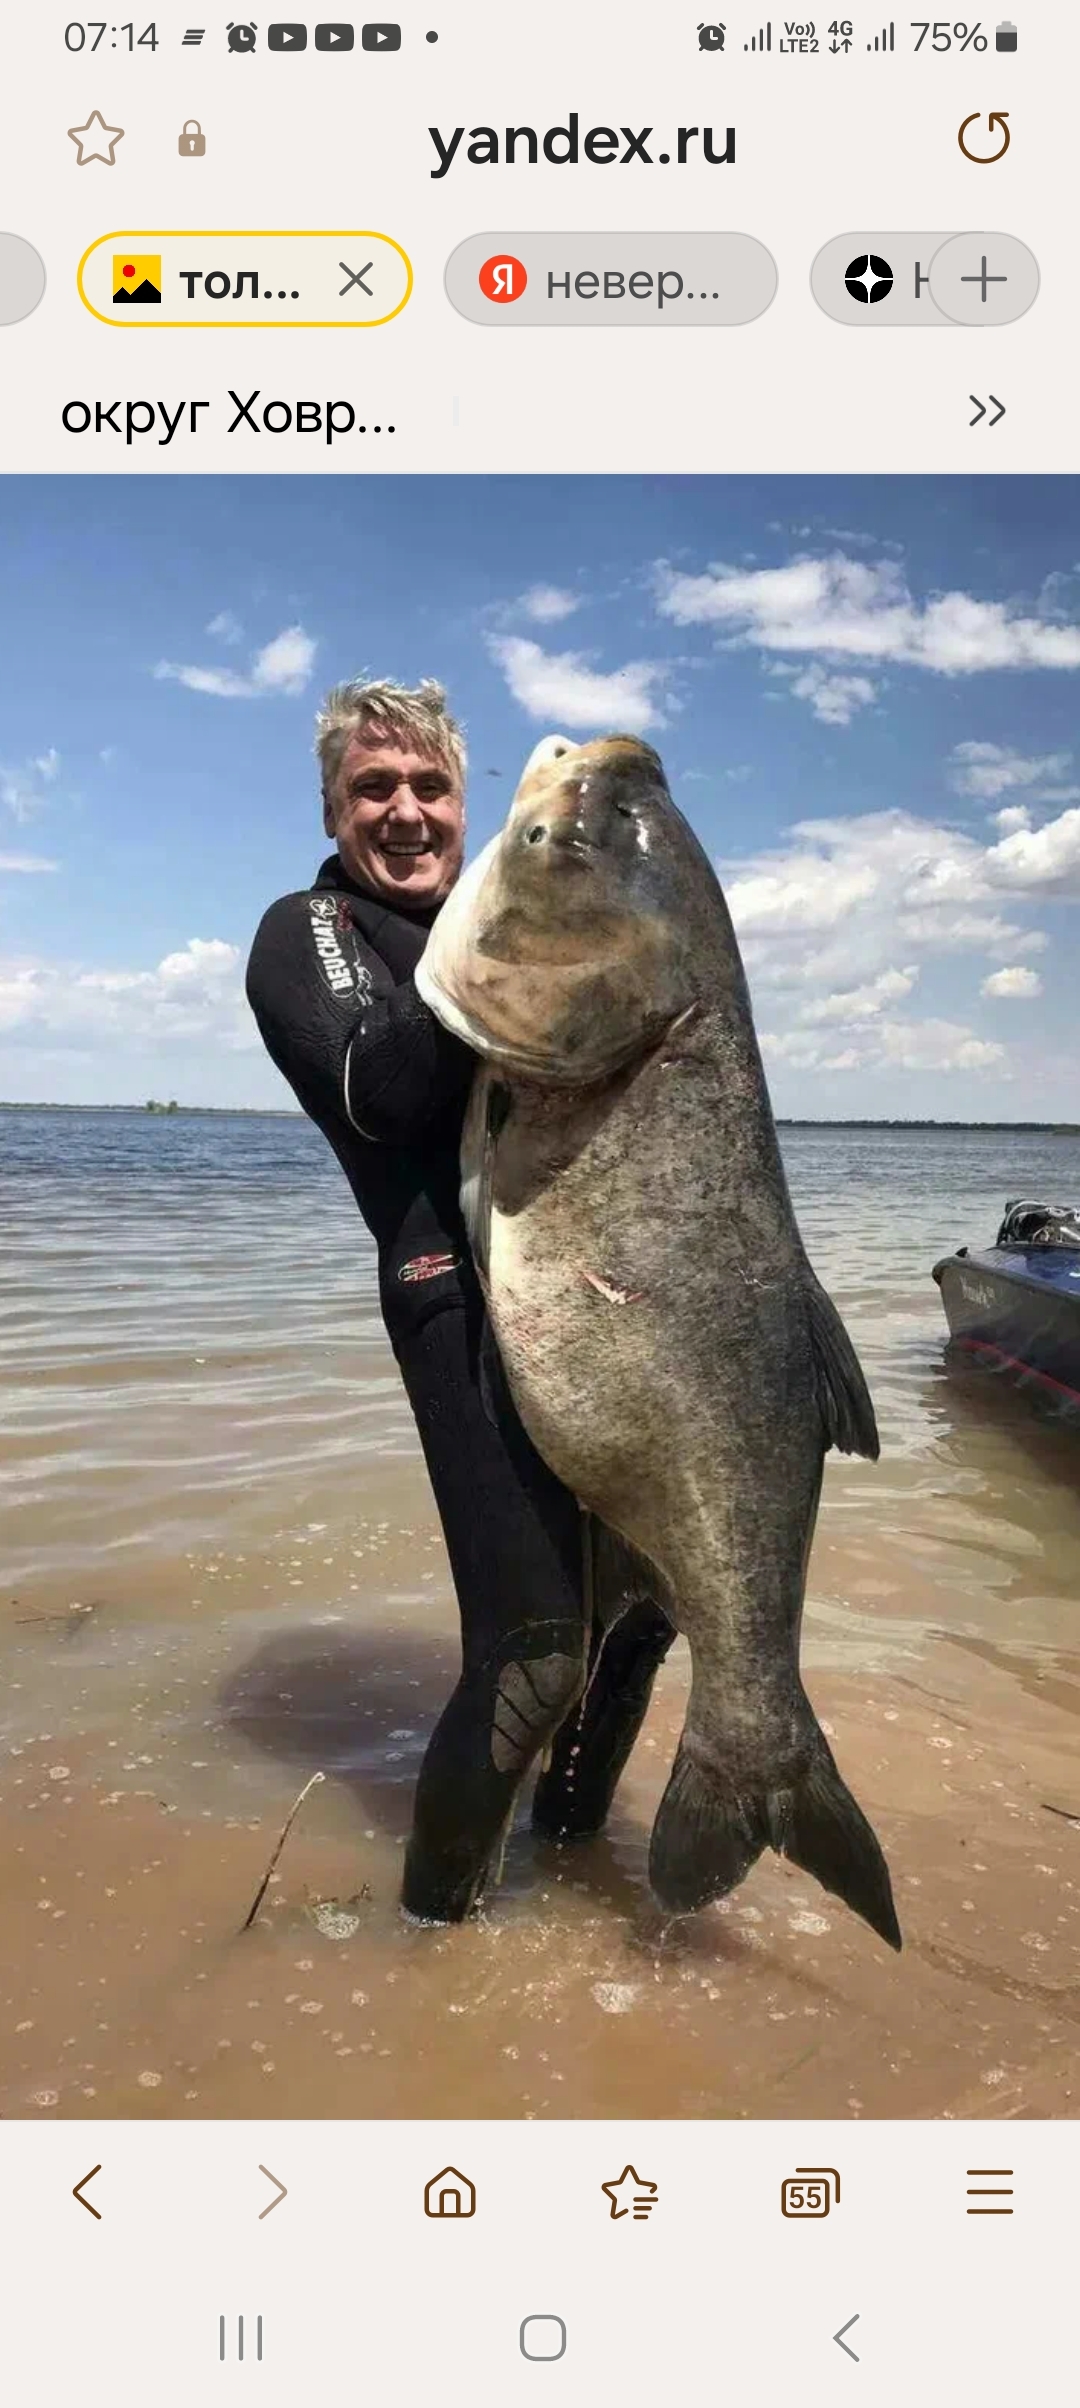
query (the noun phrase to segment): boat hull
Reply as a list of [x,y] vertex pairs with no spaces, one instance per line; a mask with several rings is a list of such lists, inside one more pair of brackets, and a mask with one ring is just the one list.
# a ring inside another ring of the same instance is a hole
[[958,1348],[975,1359],[1026,1375],[1075,1406],[1080,1406],[1080,1249],[1008,1247],[951,1255],[934,1264],[933,1275],[939,1286],[952,1340]]

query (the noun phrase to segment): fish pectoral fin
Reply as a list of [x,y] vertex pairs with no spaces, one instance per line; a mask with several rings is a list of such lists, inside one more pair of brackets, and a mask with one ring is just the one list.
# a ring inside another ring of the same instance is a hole
[[651,1835],[649,1881],[661,1905],[676,1913],[693,1912],[735,1888],[768,1845],[789,1858],[852,1908],[894,1949],[902,1945],[886,1861],[874,1832],[840,1776],[823,1735],[818,1731],[806,1770],[795,1783],[781,1788],[731,1784],[681,1744]]
[[877,1460],[881,1450],[872,1401],[853,1344],[833,1303],[807,1265],[807,1301],[816,1391],[827,1447]]
[[482,1284],[489,1278],[490,1234],[495,1154],[499,1135],[509,1113],[511,1097],[506,1085],[484,1070],[475,1082],[462,1134],[460,1202],[474,1262]]

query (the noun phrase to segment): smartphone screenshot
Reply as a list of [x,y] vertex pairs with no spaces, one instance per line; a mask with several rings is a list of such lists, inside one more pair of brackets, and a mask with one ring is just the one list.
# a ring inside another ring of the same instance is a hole
[[400,0],[395,20],[249,17],[162,0],[117,23],[42,0],[0,25],[6,131],[0,173],[0,2194],[8,2383],[34,2405],[327,2400],[591,2408],[601,2398],[984,2404],[1071,2397],[1075,2122],[1080,2091],[1080,1084],[1080,497],[1075,368],[1075,9],[1047,0],[975,17],[646,4]]

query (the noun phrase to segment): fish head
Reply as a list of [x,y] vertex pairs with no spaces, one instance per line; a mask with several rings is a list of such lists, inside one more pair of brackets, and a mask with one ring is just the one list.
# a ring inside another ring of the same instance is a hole
[[670,797],[659,755],[636,736],[612,736],[581,744],[553,735],[537,746],[525,767],[504,829],[466,873],[440,913],[416,976],[422,992],[441,1018],[486,1057],[537,1078],[567,1085],[603,1078],[647,1050],[698,996],[702,973],[703,899],[720,895],[709,862]]

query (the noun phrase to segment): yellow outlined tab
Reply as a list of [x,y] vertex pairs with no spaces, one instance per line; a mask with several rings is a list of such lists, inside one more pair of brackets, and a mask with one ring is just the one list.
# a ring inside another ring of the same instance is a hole
[[[319,230],[116,229],[91,242],[78,264],[77,287],[83,304],[101,323],[126,329],[220,327],[229,329],[303,327],[358,328],[385,325],[403,311],[413,291],[414,275],[409,256],[395,239],[371,229]],[[115,306],[111,278],[113,254],[127,247],[133,255],[160,254],[162,263],[162,307],[178,308],[177,283],[194,275],[200,288],[191,295],[191,315],[176,316]],[[221,298],[222,315],[206,316],[205,276],[228,276],[231,286],[255,276],[259,291],[253,300],[232,290]],[[355,292],[358,302],[336,314],[289,316],[262,314],[287,297],[306,309],[308,292],[321,312]],[[217,246],[256,243],[265,246],[256,264],[232,249],[226,259]],[[229,312],[239,297],[249,302],[247,313],[239,317]],[[354,309],[375,303],[378,314],[359,317]],[[296,246],[324,245],[320,252],[307,254]],[[356,249],[357,245],[375,246],[367,257]]]

